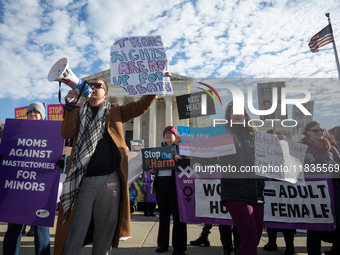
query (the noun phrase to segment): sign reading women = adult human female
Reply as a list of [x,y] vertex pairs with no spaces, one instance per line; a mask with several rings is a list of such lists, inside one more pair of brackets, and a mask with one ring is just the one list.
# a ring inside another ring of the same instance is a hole
[[170,78],[165,76],[165,74],[168,70],[168,65],[166,55],[161,36],[140,36],[138,37],[126,37],[118,40],[111,46],[110,61],[111,78],[110,83],[115,85],[119,85],[131,95],[167,94],[173,94],[173,90],[171,85]]
[[57,164],[58,160],[62,159],[63,147],[64,140],[60,135],[60,128],[61,122],[53,121],[47,121],[7,119],[1,143],[0,152],[1,156],[0,163],[0,221],[5,222],[31,225],[46,226],[53,226],[56,205],[58,184],[60,173],[60,168]]

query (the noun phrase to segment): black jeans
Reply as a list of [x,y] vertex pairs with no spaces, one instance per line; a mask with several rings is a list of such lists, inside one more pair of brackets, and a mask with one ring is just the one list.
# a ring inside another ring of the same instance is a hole
[[164,177],[158,177],[157,184],[156,194],[159,211],[159,229],[157,242],[159,247],[166,249],[169,247],[169,238],[170,218],[172,214],[173,220],[172,244],[174,251],[179,252],[183,252],[187,250],[187,232],[186,223],[180,222],[179,215],[177,196],[175,176],[168,176]]

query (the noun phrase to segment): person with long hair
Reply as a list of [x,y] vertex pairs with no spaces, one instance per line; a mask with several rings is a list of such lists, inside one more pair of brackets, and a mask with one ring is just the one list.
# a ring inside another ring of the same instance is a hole
[[[306,136],[300,141],[304,144],[308,145],[305,162],[313,165],[320,164],[340,164],[340,155],[337,149],[331,143],[327,138],[326,133],[327,132],[322,125],[322,124],[316,121],[310,121],[305,127],[303,133]],[[325,254],[340,254],[340,246],[339,242],[340,238],[340,187],[338,179],[332,178],[333,186],[335,207],[336,229],[333,236],[335,241],[331,251],[325,252]],[[321,255],[321,247],[322,231],[307,230],[307,249],[308,255]]]
[[[221,199],[224,203],[230,214],[238,231],[241,241],[236,254],[239,255],[256,255],[258,246],[262,233],[264,209],[264,197],[263,193],[264,187],[264,179],[256,176],[255,173],[242,173],[238,175],[234,173],[223,173],[221,180]],[[238,172],[242,166],[252,166],[255,164],[254,143],[255,134],[257,129],[252,121],[250,116],[244,107],[244,115],[233,115],[233,101],[227,105],[225,117],[227,121],[226,128],[233,136],[236,149],[236,154],[220,157],[222,165],[228,165],[235,166]]]

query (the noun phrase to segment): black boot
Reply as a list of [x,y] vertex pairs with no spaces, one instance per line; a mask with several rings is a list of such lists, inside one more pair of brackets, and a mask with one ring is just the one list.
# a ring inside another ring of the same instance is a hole
[[232,252],[231,246],[232,248],[232,241],[231,226],[227,225],[219,225],[220,237],[221,242],[223,247],[223,251],[224,251],[223,255],[231,255],[231,250]]
[[284,255],[293,255],[295,254],[294,239],[294,233],[293,233],[289,230],[283,230],[284,238],[286,244],[286,248],[284,252]]
[[233,226],[232,233],[233,233],[234,243],[234,249],[235,255],[237,254],[238,247],[240,246],[241,242],[241,240],[237,230],[235,226]]
[[336,255],[337,254],[336,249],[334,245],[334,243],[331,249],[331,250],[323,252],[326,254],[324,255]]
[[222,244],[224,253],[222,254],[225,255],[231,255],[231,240],[223,239],[221,239]]
[[264,244],[263,250],[270,251],[277,250],[278,248],[276,243],[277,235],[277,229],[275,228],[267,228],[268,239],[268,243],[265,245]]
[[203,244],[205,246],[210,246],[210,242],[208,238],[208,236],[210,233],[210,231],[206,232],[202,231],[200,237],[197,239],[193,241],[190,241],[190,244],[195,246],[199,246]]

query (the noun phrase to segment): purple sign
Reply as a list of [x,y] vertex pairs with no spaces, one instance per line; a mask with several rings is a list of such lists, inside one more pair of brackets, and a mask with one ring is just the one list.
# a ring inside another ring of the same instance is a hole
[[60,169],[56,164],[62,157],[64,140],[60,135],[60,130],[61,122],[12,119],[7,119],[1,142],[0,151],[2,157],[0,161],[0,221],[5,222],[41,226],[48,226],[52,227],[54,223],[58,186],[60,173]]

